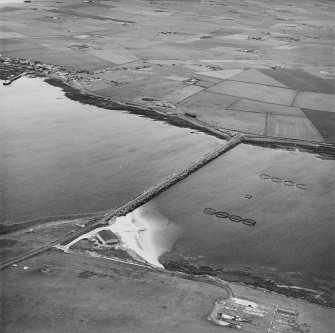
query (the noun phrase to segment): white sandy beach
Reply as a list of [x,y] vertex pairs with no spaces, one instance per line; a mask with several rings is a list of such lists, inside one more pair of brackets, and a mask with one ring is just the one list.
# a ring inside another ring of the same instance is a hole
[[181,229],[158,212],[152,204],[147,204],[124,216],[119,217],[113,220],[109,226],[98,228],[77,238],[65,246],[57,246],[67,252],[71,246],[82,239],[88,239],[94,237],[100,230],[109,229],[118,236],[121,246],[131,255],[136,259],[142,259],[149,264],[158,268],[164,268],[162,264],[158,260],[160,256],[171,249],[181,232]]
[[128,219],[128,223],[138,228],[139,231],[135,237],[136,241],[131,241],[130,237],[123,234],[119,234],[122,240],[126,238],[125,243],[131,245],[131,249],[148,262],[155,266],[163,268],[163,267],[158,260],[160,256],[171,249],[181,233],[181,229],[172,221],[171,221],[161,214],[152,203],[148,203],[125,216],[124,219]]

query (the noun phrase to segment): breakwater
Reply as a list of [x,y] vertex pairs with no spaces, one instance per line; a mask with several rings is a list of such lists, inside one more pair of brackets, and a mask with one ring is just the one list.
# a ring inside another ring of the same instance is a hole
[[242,135],[239,134],[234,137],[217,148],[206,154],[202,158],[197,161],[192,163],[186,167],[181,169],[167,178],[160,182],[113,211],[104,215],[101,219],[94,221],[76,233],[65,239],[61,242],[63,245],[77,237],[81,236],[83,234],[88,232],[97,226],[106,224],[113,218],[123,216],[141,206],[172,186],[215,159],[241,143],[243,139]]
[[37,249],[35,249],[25,254],[12,259],[0,265],[0,270],[4,269],[13,264],[17,263],[44,252],[48,250],[55,245],[60,243],[62,244],[66,244],[72,241],[76,238],[94,229],[98,226],[106,225],[112,218],[116,217],[123,216],[149,201],[156,196],[169,188],[178,182],[184,179],[194,172],[228,151],[237,145],[242,142],[243,136],[239,134],[237,135],[217,148],[206,154],[197,161],[192,163],[186,167],[181,169],[167,178],[147,190],[113,211],[105,214],[102,218],[98,217],[94,218],[87,223],[85,227],[71,232],[61,239],[45,245]]
[[221,155],[233,148],[237,145],[242,142],[243,136],[239,134],[234,137],[219,147],[210,152],[205,155],[199,160],[178,171],[156,185],[144,192],[140,195],[134,198],[130,201],[117,209],[112,213],[106,215],[102,220],[108,221],[112,218],[124,215],[132,211],[150,200],[162,192],[166,190],[178,182],[184,179],[191,174],[202,167]]

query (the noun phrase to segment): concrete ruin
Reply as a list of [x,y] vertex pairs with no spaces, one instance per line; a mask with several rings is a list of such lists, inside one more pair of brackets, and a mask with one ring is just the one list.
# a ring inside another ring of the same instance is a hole
[[275,306],[273,305],[256,303],[248,300],[233,297],[228,299],[218,299],[215,304],[213,309],[208,319],[217,325],[233,328],[252,333],[273,333],[304,332],[297,322],[298,312],[293,310]]

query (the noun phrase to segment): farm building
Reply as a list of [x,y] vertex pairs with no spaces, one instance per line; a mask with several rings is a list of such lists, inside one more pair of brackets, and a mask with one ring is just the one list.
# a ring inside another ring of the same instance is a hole
[[109,245],[114,244],[118,242],[118,238],[117,237],[111,230],[105,229],[106,230],[102,230],[97,233],[97,238],[104,244],[105,244]]

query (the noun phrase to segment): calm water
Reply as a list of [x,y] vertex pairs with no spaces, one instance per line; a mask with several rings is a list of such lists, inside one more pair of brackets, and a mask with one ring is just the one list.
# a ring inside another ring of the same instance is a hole
[[174,127],[167,124],[123,112],[100,109],[94,106],[84,105],[66,98],[60,89],[49,85],[40,79],[21,78],[9,86],[0,85],[1,108],[0,112],[1,172],[0,176],[1,194],[1,202],[0,213],[2,222],[14,222],[56,215],[83,213],[101,211],[118,206],[182,167],[195,160],[221,143],[218,139],[186,129]]
[[20,3],[24,3],[23,0],[22,1],[14,0],[0,0],[0,6],[2,5],[15,4]]
[[[305,152],[277,150],[250,146],[242,144],[212,162],[154,199],[152,203],[161,214],[184,229],[171,254],[177,256],[181,255],[189,260],[206,265],[210,264],[219,266],[238,265],[269,268],[283,272],[297,272],[313,278],[322,277],[330,280],[334,261],[334,228],[335,160],[322,160],[316,156]],[[211,215],[206,215],[202,210],[207,207],[256,220],[256,226],[249,226]],[[309,185],[307,190],[275,183],[270,180],[263,180],[258,176],[263,173]],[[251,199],[244,198],[246,194],[252,195]]]

